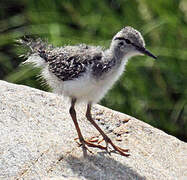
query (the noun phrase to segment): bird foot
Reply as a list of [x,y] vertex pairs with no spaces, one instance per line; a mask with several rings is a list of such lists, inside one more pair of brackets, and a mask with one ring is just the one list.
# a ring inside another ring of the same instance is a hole
[[[92,152],[84,145],[88,145],[86,146],[96,148],[107,150],[107,147],[105,147],[99,144],[94,144],[93,142],[93,141],[86,140],[81,140],[81,142],[76,141],[79,146],[83,146],[84,147],[90,152]],[[78,140],[80,138],[75,138],[75,140]],[[94,141],[95,142],[96,142],[98,141]]]
[[[128,157],[131,154],[126,153],[130,151],[128,149],[124,149],[119,147],[115,145],[114,144],[108,137],[104,139],[105,138],[100,139],[102,138],[99,138],[99,136],[94,136],[96,137],[93,137],[87,140],[82,141],[84,142],[79,143],[80,147],[82,144],[83,146],[87,145],[89,147],[98,148],[104,150],[106,150],[110,155],[110,151],[108,149],[108,144],[109,144],[115,149],[112,151],[115,151],[119,153],[120,155]],[[106,146],[103,146],[99,144],[103,141],[107,142],[106,143]],[[90,152],[89,149],[88,151]],[[96,143],[98,144],[95,144]]]
[[117,146],[113,143],[109,137],[105,135],[104,138],[103,138],[106,143],[107,147],[109,143],[114,149],[114,151],[118,152],[120,155],[128,157],[130,154],[126,153],[130,151],[128,149],[124,149]]

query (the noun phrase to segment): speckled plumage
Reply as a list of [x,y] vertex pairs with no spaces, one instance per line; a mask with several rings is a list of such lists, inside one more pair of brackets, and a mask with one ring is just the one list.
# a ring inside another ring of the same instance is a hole
[[[93,46],[82,44],[73,46],[55,47],[44,42],[40,39],[35,40],[28,38],[20,40],[21,44],[30,47],[30,51],[27,55],[27,59],[24,63],[32,63],[36,66],[42,67],[42,76],[46,79],[48,84],[53,88],[55,92],[79,99],[83,99],[87,101],[95,102],[99,101],[119,77],[125,69],[125,65],[127,61],[130,57],[144,53],[145,49],[144,47],[145,45],[143,38],[140,33],[136,30],[130,27],[125,27],[114,36],[111,43],[110,48],[105,50],[104,48],[97,46]],[[85,85],[86,89],[83,88]]]
[[98,46],[89,46],[85,44],[80,44],[75,46],[71,46],[59,47],[55,48],[51,45],[49,45],[45,42],[44,42],[40,39],[35,40],[31,39],[22,39],[21,42],[22,43],[30,47],[31,48],[31,52],[26,55],[28,57],[33,55],[35,56],[39,56],[47,62],[49,70],[50,71],[56,75],[57,77],[63,81],[66,81],[75,79],[81,76],[86,70],[91,68],[93,76],[97,77],[101,75],[102,73],[106,72],[110,69],[111,69],[115,62],[116,61],[112,61],[108,62],[105,58],[102,58],[103,52],[103,48],[102,48]]
[[101,62],[102,54],[102,49],[97,47],[89,46],[88,46],[84,44],[80,44],[82,45],[74,46],[68,46],[60,48],[56,48],[52,50],[47,58],[49,66],[49,70],[53,73],[60,79],[64,81],[71,80],[75,79],[83,75],[87,69],[94,66],[97,63]]

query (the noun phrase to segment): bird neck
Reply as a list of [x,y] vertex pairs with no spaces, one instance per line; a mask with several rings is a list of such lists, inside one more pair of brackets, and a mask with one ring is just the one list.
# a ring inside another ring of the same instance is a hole
[[114,49],[110,47],[109,49],[104,52],[106,59],[110,60],[107,62],[110,64],[112,63],[113,64],[115,68],[118,68],[121,64],[125,64],[122,62],[127,62],[128,59],[127,56],[126,56],[120,51],[116,49]]
[[120,52],[120,49],[113,45],[111,45],[109,49],[110,52],[113,59],[115,59],[119,62],[120,62],[124,59],[126,59],[124,54],[121,50]]
[[110,49],[103,51],[102,65],[98,65],[96,64],[93,69],[94,71],[94,75],[97,76],[104,78],[110,75],[114,74],[119,71],[122,72],[124,70],[126,62],[127,62],[127,58],[126,58],[119,53],[114,54]]

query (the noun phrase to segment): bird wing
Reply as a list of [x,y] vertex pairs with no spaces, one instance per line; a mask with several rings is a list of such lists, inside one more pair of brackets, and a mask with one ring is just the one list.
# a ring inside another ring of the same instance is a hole
[[72,80],[79,77],[80,76],[91,66],[91,68],[94,72],[98,73],[98,69],[102,69],[102,53],[103,51],[101,47],[95,46],[90,46],[83,44],[78,45],[74,46],[67,46],[54,48],[52,45],[48,44],[40,39],[35,40],[29,37],[24,37],[18,41],[21,45],[26,46],[30,48],[30,50],[27,55],[24,56],[27,57],[34,55],[37,55],[44,59],[48,66],[49,71],[51,72],[63,81]]
[[56,48],[49,54],[48,55],[47,59],[49,71],[50,71],[54,74],[60,79],[64,81],[71,80],[75,79],[83,75],[83,74],[89,67],[96,63],[93,61],[101,61],[102,57],[102,52],[100,47],[100,49],[97,47],[84,45],[80,44],[82,45],[74,46],[67,46],[60,48]]

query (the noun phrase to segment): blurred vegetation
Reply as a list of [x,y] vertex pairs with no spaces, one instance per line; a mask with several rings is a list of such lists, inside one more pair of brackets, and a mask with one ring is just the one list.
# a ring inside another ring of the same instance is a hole
[[19,84],[23,84],[45,90],[50,90],[46,87],[41,85],[37,79],[38,69],[34,70],[29,67],[22,67],[18,65],[24,60],[18,57],[19,54],[23,53],[23,49],[15,45],[15,40],[27,34],[39,36],[48,41],[56,46],[61,46],[67,44],[77,44],[81,42],[96,45],[100,45],[107,48],[113,35],[123,27],[129,25],[141,31],[144,36],[147,46],[154,54],[159,56],[159,60],[155,61],[148,57],[143,56],[133,58],[128,64],[126,71],[121,79],[105,97],[101,103],[106,106],[133,116],[161,129],[170,134],[174,135],[182,140],[187,141],[187,0],[156,0],[158,1],[142,0],[75,0],[10,0],[0,2],[0,78],[7,81]]

